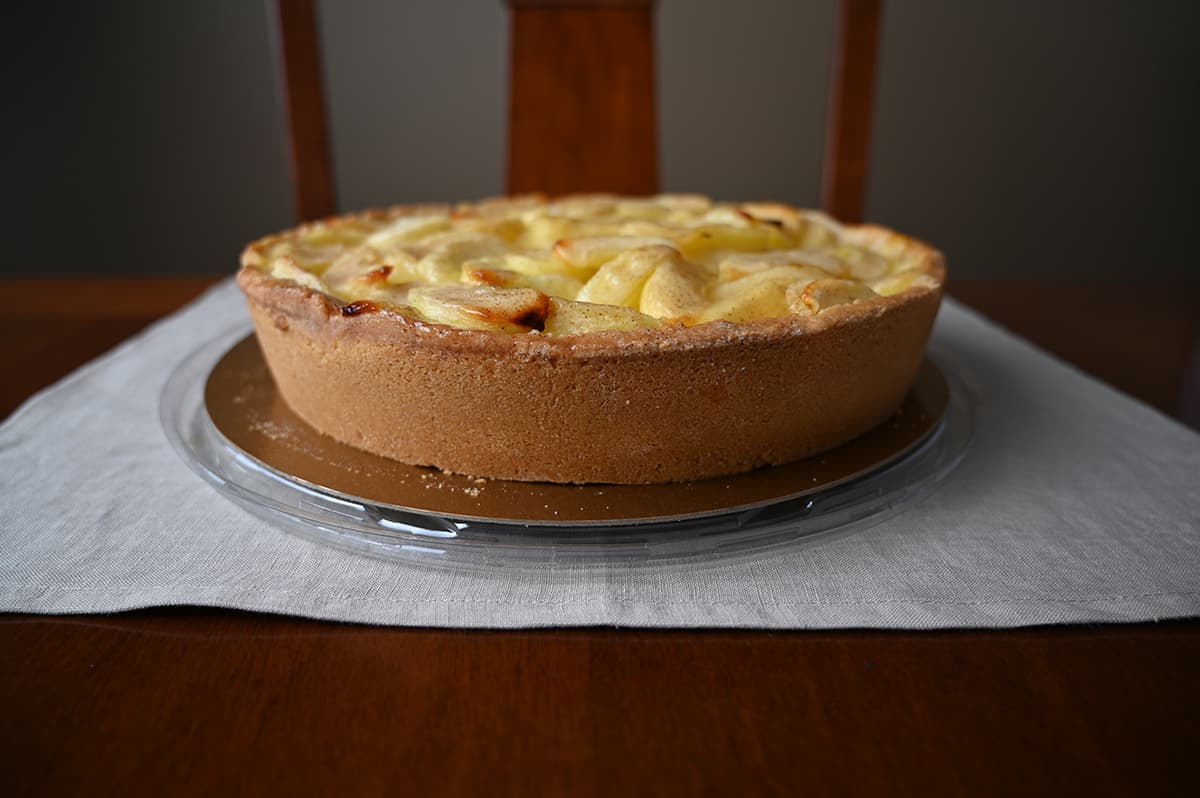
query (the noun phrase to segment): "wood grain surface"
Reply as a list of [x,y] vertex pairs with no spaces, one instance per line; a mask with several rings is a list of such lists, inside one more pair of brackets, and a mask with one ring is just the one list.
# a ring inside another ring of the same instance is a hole
[[[107,616],[0,615],[0,766],[5,794],[70,795],[204,794],[701,795],[887,794],[980,795],[1176,795],[1194,780],[1195,731],[1200,718],[1200,622],[965,632],[720,632],[593,629],[510,632],[378,628],[201,608],[171,608]],[[1128,303],[1131,285],[996,281],[955,283],[951,293],[1092,373],[1176,415],[1189,412],[1181,397],[1195,378],[1197,286],[1137,287],[1139,303]],[[1,412],[199,293],[211,280],[0,280],[0,330],[5,335]],[[1109,323],[1118,308],[1124,324]]]
[[369,628],[206,610],[157,610],[105,618],[0,618],[0,699],[5,707],[0,752],[10,794],[158,794],[649,795],[951,794],[964,795],[1172,795],[1192,766],[1200,688],[1200,631],[1196,624],[958,633],[792,633],[553,630],[534,632],[469,632]]
[[865,203],[876,69],[883,12],[883,0],[838,0],[838,26],[829,94],[822,181],[822,208],[833,216],[849,223],[861,222]]
[[325,98],[319,28],[314,0],[267,0],[272,12],[272,34],[292,185],[293,205],[297,222],[306,221],[330,215],[336,208],[334,175]]
[[552,195],[583,191],[611,191],[630,194],[653,194],[657,189],[657,127],[655,107],[653,4],[650,0],[565,2],[546,0],[539,2],[510,2],[511,50],[507,163],[507,188],[510,193],[541,191]]

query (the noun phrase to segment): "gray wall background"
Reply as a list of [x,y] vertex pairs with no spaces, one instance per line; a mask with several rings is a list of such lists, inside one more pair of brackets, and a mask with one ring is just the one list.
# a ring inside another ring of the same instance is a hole
[[[868,205],[868,218],[926,238],[946,251],[953,274],[968,276],[1141,276],[1196,280],[1189,239],[1197,208],[1200,74],[1196,4],[1187,2],[892,0],[885,21]],[[243,242],[292,223],[265,4],[240,0],[129,0],[109,3],[19,4],[0,29],[7,103],[4,129],[5,275],[226,273],[233,270]],[[340,204],[345,209],[407,201],[469,199],[502,191],[507,49],[506,15],[501,0],[385,2],[323,0],[319,5]],[[771,198],[816,205],[834,17],[834,0],[661,0],[658,15],[661,180],[664,190],[705,192],[724,199]]]

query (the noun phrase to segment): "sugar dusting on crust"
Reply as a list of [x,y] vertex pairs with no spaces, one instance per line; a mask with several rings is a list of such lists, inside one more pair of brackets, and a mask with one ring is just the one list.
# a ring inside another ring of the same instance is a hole
[[459,492],[474,498],[481,496],[488,480],[481,477],[464,477],[472,484],[465,485],[461,484],[464,475],[460,475],[448,470],[440,470],[436,473],[428,472],[420,474],[421,486],[427,490]]

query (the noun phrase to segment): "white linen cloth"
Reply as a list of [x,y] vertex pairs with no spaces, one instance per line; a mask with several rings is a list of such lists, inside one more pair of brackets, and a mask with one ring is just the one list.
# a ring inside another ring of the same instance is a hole
[[0,427],[0,610],[38,613],[98,613],[161,605],[205,605],[377,624],[494,628],[563,625],[785,628],[941,628],[1151,620],[1200,615],[1200,435],[1072,369],[951,301],[945,301],[934,335],[937,347],[950,355],[978,399],[975,439],[963,463],[927,499],[874,526],[704,568],[574,570],[568,573],[431,568],[356,554],[288,535],[233,504],[194,474],[168,444],[158,420],[159,394],[174,366],[204,341],[247,321],[240,294],[230,281],[31,399]]

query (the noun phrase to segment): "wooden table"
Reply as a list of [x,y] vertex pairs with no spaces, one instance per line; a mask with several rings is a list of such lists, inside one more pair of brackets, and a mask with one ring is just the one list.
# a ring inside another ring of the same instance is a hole
[[[568,630],[484,632],[362,627],[228,611],[174,608],[105,616],[0,616],[0,770],[4,794],[201,794],[246,793],[535,795],[760,794],[1177,794],[1194,780],[1200,711],[1200,622],[965,632],[811,632]],[[1133,285],[1000,281],[955,283],[951,293],[1073,363],[1177,417],[1197,423],[1200,289],[1196,286],[1148,288]],[[0,332],[4,337],[0,415],[7,415],[22,399],[199,293],[211,280],[0,281]]]

